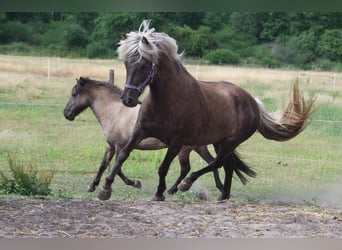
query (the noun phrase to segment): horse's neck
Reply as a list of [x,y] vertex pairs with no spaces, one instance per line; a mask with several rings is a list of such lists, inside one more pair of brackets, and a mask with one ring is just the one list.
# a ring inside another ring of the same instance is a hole
[[114,144],[124,141],[128,140],[133,130],[135,122],[137,118],[140,105],[135,108],[128,108],[123,105],[119,97],[104,92],[96,96],[93,100],[91,104],[91,108],[93,112],[100,124],[103,130],[103,132],[107,140]]
[[169,102],[172,100],[179,98],[179,95],[187,94],[186,91],[191,91],[192,82],[197,80],[191,76],[186,70],[182,68],[182,65],[178,65],[176,61],[171,65],[165,65],[161,67],[156,78],[155,84],[151,85],[152,95],[155,95],[155,97],[160,97],[159,102]]
[[94,95],[94,97],[92,101],[90,106],[94,114],[101,126],[103,130],[108,130],[112,126],[114,118],[117,117],[118,111],[119,113],[120,100],[112,96],[111,96],[104,91],[100,94]]

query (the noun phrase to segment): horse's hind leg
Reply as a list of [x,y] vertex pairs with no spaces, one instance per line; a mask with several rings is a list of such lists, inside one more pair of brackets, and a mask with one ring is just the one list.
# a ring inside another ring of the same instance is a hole
[[166,188],[166,185],[165,178],[168,172],[170,164],[171,164],[172,160],[176,157],[180,150],[182,146],[182,144],[178,144],[172,145],[170,144],[169,146],[165,157],[159,168],[158,172],[159,178],[159,183],[157,191],[152,199],[152,200],[157,201],[164,201],[165,199],[164,195],[163,194]]
[[[229,156],[232,152],[234,148],[227,143],[223,142],[219,143],[221,144],[214,145],[217,152],[217,156],[216,157],[207,167],[203,168],[196,172],[194,172],[188,177],[182,180],[182,181],[178,186],[178,190],[182,191],[186,191],[189,190],[193,183],[195,181],[201,176],[206,173],[216,170],[223,165],[225,158]],[[229,167],[233,169],[233,165]]]
[[[207,147],[208,146],[199,146],[201,147],[197,147],[194,149],[209,165],[214,159],[214,158],[210,153]],[[221,181],[219,176],[219,172],[218,169],[215,169],[214,171],[213,169],[213,173],[215,181],[216,188],[217,188],[221,193],[223,189],[223,185]]]
[[102,161],[97,174],[95,178],[91,184],[89,186],[87,190],[89,192],[94,192],[97,186],[98,186],[103,173],[111,161],[115,153],[115,147],[107,143],[106,148],[106,150]]
[[224,169],[225,173],[225,178],[223,188],[221,192],[221,194],[218,199],[220,201],[224,200],[228,200],[230,197],[231,186],[232,182],[233,170],[233,158],[231,153],[224,161],[223,164]]
[[126,185],[135,187],[136,188],[141,189],[142,187],[142,185],[140,181],[138,180],[132,180],[127,177],[123,174],[122,170],[120,169],[118,173],[118,175]]
[[190,170],[190,163],[189,159],[190,153],[192,149],[191,147],[183,146],[181,150],[178,154],[178,158],[180,163],[181,168],[181,172],[180,175],[174,184],[168,191],[168,193],[172,195],[176,193],[178,190],[177,185],[183,180]]

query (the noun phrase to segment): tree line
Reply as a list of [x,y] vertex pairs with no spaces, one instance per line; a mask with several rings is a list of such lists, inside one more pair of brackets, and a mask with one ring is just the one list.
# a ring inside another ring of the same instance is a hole
[[226,64],[255,66],[275,68],[284,67],[303,69],[316,69],[342,71],[342,12],[254,12],[162,12],[151,13],[137,12],[104,12],[100,13],[84,12],[76,13],[60,12],[28,13],[2,12],[0,16],[0,53],[12,53],[29,54],[33,51],[41,51],[41,55],[75,57],[100,58],[115,58],[117,45],[123,35],[132,30],[137,30],[143,19],[152,19],[151,25],[158,31],[167,33],[177,40],[180,51],[184,51],[186,58],[196,58],[212,64]]

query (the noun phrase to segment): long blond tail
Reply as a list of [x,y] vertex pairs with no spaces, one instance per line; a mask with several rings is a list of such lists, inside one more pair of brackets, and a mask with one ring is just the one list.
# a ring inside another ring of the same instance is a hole
[[256,99],[259,106],[260,112],[260,122],[258,130],[265,138],[278,141],[285,141],[295,137],[305,129],[309,123],[307,122],[314,111],[313,106],[315,98],[311,97],[307,103],[305,100],[302,93],[299,91],[298,80],[293,86],[293,98],[288,104],[285,110],[279,119],[272,116],[266,111],[262,102]]

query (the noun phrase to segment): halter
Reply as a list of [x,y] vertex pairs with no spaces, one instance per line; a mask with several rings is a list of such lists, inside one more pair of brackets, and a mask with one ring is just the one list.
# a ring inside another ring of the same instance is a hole
[[138,90],[141,94],[142,92],[145,88],[149,81],[151,81],[153,78],[155,67],[155,63],[152,62],[151,67],[151,69],[147,77],[144,82],[140,85],[136,86],[126,82],[125,84],[125,88],[133,89]]

